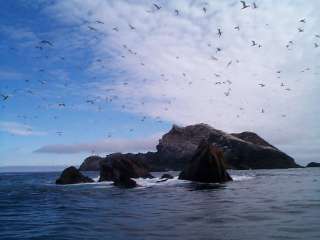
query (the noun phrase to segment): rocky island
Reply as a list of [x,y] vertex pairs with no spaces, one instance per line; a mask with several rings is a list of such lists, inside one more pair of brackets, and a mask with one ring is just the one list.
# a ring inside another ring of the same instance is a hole
[[261,169],[294,168],[301,167],[295,163],[294,159],[275,147],[253,132],[229,133],[216,129],[206,124],[201,123],[184,127],[174,125],[170,131],[162,136],[156,148],[157,152],[137,153],[138,154],[128,153],[124,154],[120,153],[109,154],[104,158],[97,156],[91,156],[85,159],[79,169],[82,171],[99,171],[101,162],[108,161],[115,158],[134,160],[139,160],[145,163],[149,166],[151,171],[161,171],[172,170],[181,171],[191,159],[202,140],[207,140],[212,144],[222,149],[227,169]]

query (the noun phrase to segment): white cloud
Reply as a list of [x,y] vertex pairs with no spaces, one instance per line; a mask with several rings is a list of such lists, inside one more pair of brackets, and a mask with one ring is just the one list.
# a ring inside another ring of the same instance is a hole
[[67,144],[63,144],[47,145],[40,148],[34,151],[36,153],[42,153],[65,154],[73,154],[86,152],[87,153],[101,153],[124,152],[122,153],[131,152],[138,152],[155,151],[155,147],[159,139],[160,135],[155,135],[153,136],[144,138],[130,139],[125,138],[121,139],[109,139],[98,141],[94,143],[85,143]]
[[[115,89],[112,94],[118,96],[118,100],[112,103],[119,107],[126,106],[124,110],[184,125],[200,122],[206,122],[217,128],[230,132],[248,130],[255,131],[272,143],[276,142],[290,153],[295,154],[294,146],[302,144],[307,139],[316,140],[320,138],[319,118],[320,114],[319,79],[320,67],[319,63],[320,48],[315,48],[314,43],[320,43],[320,39],[315,36],[319,32],[320,17],[318,13],[320,1],[312,1],[257,1],[258,9],[248,8],[242,11],[240,1],[208,1],[206,14],[202,9],[205,3],[187,0],[164,2],[157,2],[163,7],[157,12],[150,1],[95,1],[72,0],[58,2],[47,10],[61,20],[71,24],[80,24],[78,40],[86,39],[90,36],[99,38],[98,44],[90,45],[96,58],[100,58],[108,63],[102,70],[97,62],[93,61],[88,71],[94,73],[114,75],[113,81],[106,80],[93,90],[92,94],[104,97],[108,94],[104,89],[109,88]],[[220,39],[217,34],[218,27],[224,33]],[[92,26],[97,29],[97,33],[90,31],[87,26]],[[263,47],[251,46],[252,40]],[[174,14],[174,9],[179,9],[179,17]],[[302,33],[298,33],[298,28],[305,29]],[[240,31],[235,30],[234,26],[240,26]],[[264,83],[266,87],[260,87],[258,83]],[[298,22],[305,17],[306,23]],[[96,19],[105,23],[95,23]],[[136,28],[132,31],[129,24]],[[217,53],[217,47],[223,50]]]
[[38,131],[33,130],[33,129],[31,126],[15,122],[0,121],[0,131],[9,133],[10,134],[20,136],[39,136],[46,135],[46,132]]

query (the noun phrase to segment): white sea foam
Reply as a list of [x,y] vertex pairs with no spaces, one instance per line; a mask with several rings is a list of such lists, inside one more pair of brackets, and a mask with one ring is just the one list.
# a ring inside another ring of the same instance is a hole
[[235,181],[240,181],[249,180],[254,178],[254,176],[244,175],[231,175],[232,179]]

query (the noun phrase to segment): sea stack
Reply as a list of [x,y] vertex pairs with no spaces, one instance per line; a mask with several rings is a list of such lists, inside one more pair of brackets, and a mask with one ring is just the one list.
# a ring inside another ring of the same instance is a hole
[[196,151],[191,160],[180,174],[178,179],[187,180],[200,182],[207,183],[220,183],[230,181],[232,181],[232,179],[226,170],[223,158],[223,152],[218,148],[214,146],[209,142],[207,140],[203,140],[199,145]]
[[56,181],[56,184],[63,185],[69,184],[86,183],[90,183],[95,181],[88,177],[83,175],[78,169],[73,166],[72,166],[65,169],[60,176]]
[[127,155],[127,157],[123,157],[123,155],[119,153],[120,154],[113,154],[108,156],[105,160],[100,163],[100,177],[99,181],[113,181],[116,186],[131,188],[136,186],[136,182],[131,178],[152,178],[154,177],[150,174],[148,166],[143,162],[136,158],[135,159],[135,155]]

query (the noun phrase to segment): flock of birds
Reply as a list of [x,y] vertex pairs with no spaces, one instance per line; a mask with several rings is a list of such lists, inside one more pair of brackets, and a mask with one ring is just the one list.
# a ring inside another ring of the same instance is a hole
[[[84,103],[94,106],[97,105],[98,112],[103,110],[101,104],[102,102],[111,103],[118,100],[119,97],[113,93],[115,90],[111,88],[105,88],[106,96],[102,97],[91,97],[84,100]],[[41,52],[45,52],[49,48],[54,48],[55,46],[54,42],[50,40],[44,39],[39,41],[35,48]],[[105,25],[106,23],[100,19],[93,22],[86,21],[85,23],[88,31],[95,33],[99,33],[99,25]],[[232,81],[228,80],[221,80],[213,82],[216,85],[226,85],[227,87],[224,93],[225,97],[229,97],[232,91]],[[240,1],[241,6],[240,10],[245,10],[249,8],[258,9],[259,7],[255,2],[248,4],[244,1]],[[162,5],[155,3],[153,3],[150,10],[147,10],[148,13],[154,13],[162,10]],[[8,102],[14,96],[17,91],[15,91],[11,94],[1,93],[2,102]],[[136,51],[130,48],[125,44],[123,44],[123,48],[129,55],[139,55]],[[62,101],[49,105],[59,108],[65,108],[69,106],[66,102]],[[209,58],[214,61],[218,61],[217,55],[224,50],[220,47],[216,47],[215,51],[216,55]],[[250,46],[254,47],[263,48],[262,44],[252,39]],[[174,99],[166,101],[165,109],[163,110],[168,111],[174,100]],[[172,13],[178,17],[184,13],[180,9],[174,9]],[[295,43],[293,40],[290,40],[285,47],[289,50],[291,50]],[[287,91],[291,91],[291,88],[287,86],[284,82],[280,82],[280,87]],[[231,60],[226,64],[226,68],[229,68],[234,63],[239,63],[239,60]],[[222,38],[224,34],[221,27],[217,29],[217,37]],[[119,26],[113,26],[111,30],[118,33],[122,31]],[[137,31],[137,27],[130,23],[128,25],[129,30],[133,31]],[[36,91],[29,88],[24,91],[31,95],[35,95]],[[40,86],[46,86],[49,81],[42,80],[38,80]],[[94,61],[104,67],[104,61],[99,58]],[[17,117],[25,120],[29,119],[27,115],[19,114]],[[202,7],[203,14],[207,14],[208,8],[206,5]],[[263,82],[257,85],[262,88],[268,87],[266,83]],[[170,81],[165,76],[165,74],[161,74],[162,81]],[[307,19],[302,19],[298,21],[302,24],[307,24]],[[63,135],[64,131],[59,130],[55,133],[59,136]],[[220,73],[214,73],[214,76],[218,79],[222,77]],[[240,25],[234,26],[234,30],[241,31]],[[304,32],[303,26],[296,29],[300,33]],[[139,121],[143,122],[147,120],[147,116],[143,116]],[[160,123],[162,122],[161,117],[157,116],[155,120]],[[47,69],[40,68],[38,73],[44,73]],[[319,43],[314,41],[314,48],[319,48]],[[125,104],[121,105],[122,110],[130,107]],[[187,82],[188,86],[193,84],[193,80],[188,80]],[[267,111],[262,107],[259,111],[263,114]],[[107,136],[108,138],[112,137],[112,133],[108,131]],[[64,61],[67,59],[62,55],[59,60]],[[301,72],[309,71],[311,68],[304,68]],[[281,70],[276,72],[278,78],[280,78]],[[320,35],[314,34],[315,39],[320,39]],[[188,73],[182,72],[182,77],[186,77]],[[146,66],[145,62],[141,61],[139,65]],[[126,58],[125,54],[121,54],[120,58]],[[148,79],[142,79],[143,83],[147,83]],[[129,128],[129,132],[134,131],[134,128]],[[99,35],[94,35],[94,38],[98,39]],[[124,86],[128,85],[128,82],[123,82]],[[68,87],[68,83],[66,82],[64,87]],[[180,59],[180,56],[175,56],[176,59]],[[25,80],[26,83],[30,83],[30,80]],[[286,114],[282,114],[281,117],[286,117]],[[46,101],[47,100],[44,96],[42,100]],[[140,104],[145,105],[144,100]],[[238,109],[242,110],[245,108],[241,107]],[[207,47],[211,47],[210,42]],[[52,118],[57,119],[56,115]],[[162,96],[166,96],[165,92]],[[240,117],[238,113],[236,117]],[[33,116],[36,118],[39,116]],[[4,105],[2,105],[3,109]]]

